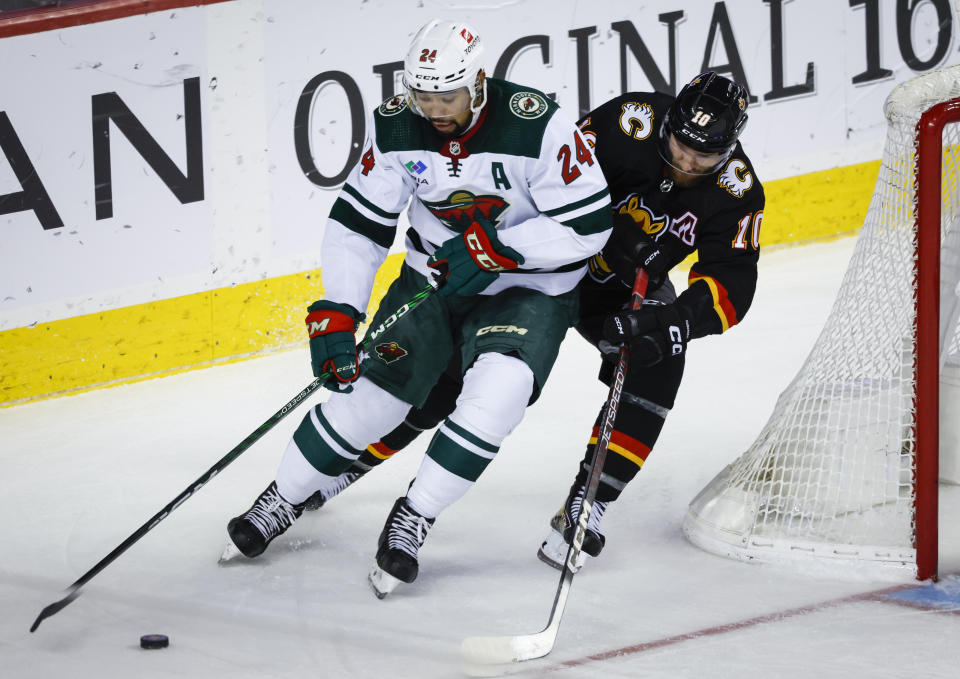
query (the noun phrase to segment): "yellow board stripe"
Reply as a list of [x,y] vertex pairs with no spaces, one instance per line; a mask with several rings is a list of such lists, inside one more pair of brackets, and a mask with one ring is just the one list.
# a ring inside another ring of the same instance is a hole
[[[307,340],[304,323],[307,305],[324,295],[318,270],[76,317],[0,332],[0,406],[131,382],[256,357],[268,352],[302,346]],[[390,256],[377,274],[368,318],[399,271],[402,255]]]
[[[300,346],[306,341],[302,323],[306,306],[323,295],[317,270],[204,292],[25,327],[0,331],[0,406],[137,381],[257,356],[267,352]],[[879,161],[874,161],[765,183],[766,207],[760,240],[764,248],[826,240],[853,234],[863,222],[879,169]],[[369,315],[400,268],[402,254],[390,256],[378,275]]]

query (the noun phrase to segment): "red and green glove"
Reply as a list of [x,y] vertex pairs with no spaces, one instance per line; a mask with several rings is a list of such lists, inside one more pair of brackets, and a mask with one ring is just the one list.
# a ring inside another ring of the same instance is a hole
[[321,299],[310,305],[305,321],[307,326],[313,374],[317,377],[330,372],[330,376],[323,385],[333,390],[352,391],[351,383],[359,377],[359,359],[357,354],[355,332],[364,315],[350,306]]
[[427,265],[439,272],[433,276],[438,283],[438,293],[442,296],[468,296],[477,294],[490,285],[502,272],[518,268],[525,260],[521,254],[499,241],[495,226],[487,220],[477,217],[463,233],[444,242],[428,259]]

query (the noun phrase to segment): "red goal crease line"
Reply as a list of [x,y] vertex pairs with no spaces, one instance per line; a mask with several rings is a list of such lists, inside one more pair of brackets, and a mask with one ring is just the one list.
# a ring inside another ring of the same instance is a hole
[[[778,611],[760,616],[619,648],[566,661],[544,668],[544,672],[554,672],[581,666],[591,663],[629,656],[691,640],[734,632],[770,622],[775,622],[856,602],[870,602],[887,603],[926,611],[953,614],[960,614],[960,588],[956,594],[956,608],[944,608],[906,599],[893,598],[891,595],[912,590],[930,589],[936,585],[926,584],[921,585],[910,583],[858,594],[782,611]],[[944,580],[960,576],[959,572],[944,576]]]
[[60,7],[54,6],[31,8],[0,13],[0,38],[22,35],[100,22],[142,14],[174,9],[227,2],[232,0],[79,0]]

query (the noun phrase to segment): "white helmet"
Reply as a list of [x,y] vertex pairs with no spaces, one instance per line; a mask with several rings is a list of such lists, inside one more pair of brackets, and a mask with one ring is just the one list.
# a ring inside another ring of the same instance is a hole
[[412,41],[404,62],[404,84],[408,91],[408,97],[412,110],[427,118],[411,94],[415,91],[430,93],[450,92],[465,87],[470,94],[469,107],[475,118],[486,102],[486,82],[479,83],[479,74],[483,69],[484,50],[480,35],[471,27],[463,23],[436,20],[432,20],[420,29]]

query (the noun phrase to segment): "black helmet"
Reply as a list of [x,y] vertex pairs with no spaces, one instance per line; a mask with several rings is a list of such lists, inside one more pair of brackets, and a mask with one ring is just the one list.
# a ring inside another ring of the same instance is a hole
[[747,121],[747,92],[743,86],[712,71],[708,71],[697,76],[682,88],[666,114],[661,129],[661,136],[665,137],[667,130],[686,146],[703,153],[718,153],[723,155],[725,160],[732,152]]

